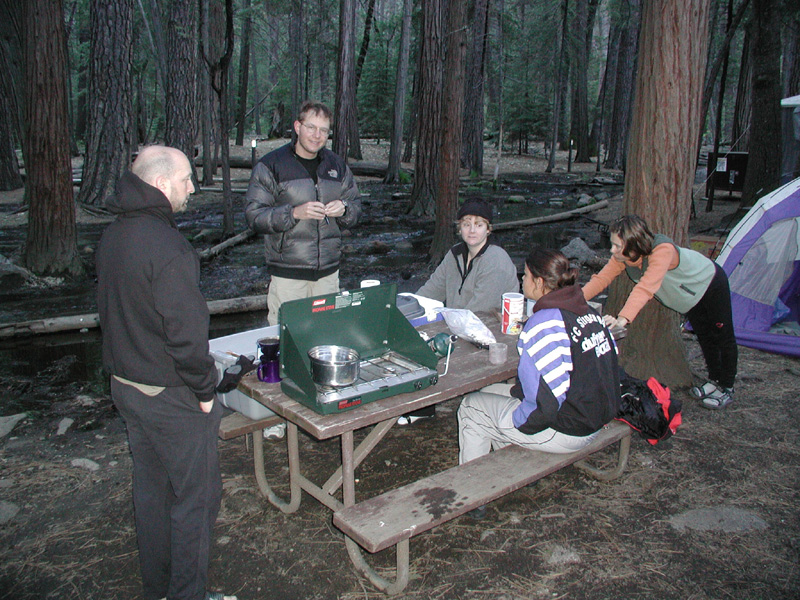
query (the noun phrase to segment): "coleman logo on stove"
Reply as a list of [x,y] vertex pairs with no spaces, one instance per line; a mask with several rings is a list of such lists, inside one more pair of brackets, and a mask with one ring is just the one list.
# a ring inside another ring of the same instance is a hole
[[357,398],[346,399],[339,402],[337,406],[339,410],[343,410],[361,404],[362,401],[361,396],[355,397]]
[[335,308],[335,305],[324,306],[326,299],[320,299],[313,301],[312,306],[312,313],[315,313],[330,310]]

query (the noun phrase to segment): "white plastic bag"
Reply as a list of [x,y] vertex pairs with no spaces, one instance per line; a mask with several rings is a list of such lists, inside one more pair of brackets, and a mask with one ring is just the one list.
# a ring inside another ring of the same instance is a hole
[[462,338],[482,346],[497,342],[496,339],[488,328],[471,310],[461,309],[442,308],[440,311],[452,333]]

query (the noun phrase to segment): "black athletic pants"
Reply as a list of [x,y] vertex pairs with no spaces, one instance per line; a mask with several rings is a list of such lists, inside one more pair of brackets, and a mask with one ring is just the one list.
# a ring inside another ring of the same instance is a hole
[[733,388],[737,371],[738,349],[733,329],[730,289],[727,277],[723,269],[715,263],[716,273],[709,287],[698,304],[686,313],[699,342],[707,367],[710,380],[725,388]]
[[133,496],[140,566],[142,575],[145,600],[167,598],[171,600],[201,600],[205,599],[211,531],[219,510],[222,490],[217,450],[217,439],[222,409],[217,401],[208,415],[200,410],[197,397],[186,387],[171,387],[152,397],[111,377],[112,399],[126,422],[133,465]]

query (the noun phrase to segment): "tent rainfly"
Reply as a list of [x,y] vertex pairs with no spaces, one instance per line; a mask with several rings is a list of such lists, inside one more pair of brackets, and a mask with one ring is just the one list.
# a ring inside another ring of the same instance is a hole
[[738,344],[772,352],[800,357],[800,326],[797,321],[800,314],[800,177],[760,199],[730,233],[717,261],[728,275],[731,291],[734,327]]

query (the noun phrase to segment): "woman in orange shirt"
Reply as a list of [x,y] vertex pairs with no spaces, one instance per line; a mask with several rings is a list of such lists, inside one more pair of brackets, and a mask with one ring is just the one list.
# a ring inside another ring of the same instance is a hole
[[584,296],[588,301],[606,288],[623,271],[636,284],[617,317],[606,315],[604,319],[609,327],[623,327],[632,322],[646,303],[654,297],[665,306],[687,316],[697,337],[708,369],[709,381],[690,390],[709,409],[722,409],[733,401],[733,387],[737,369],[738,351],[733,329],[730,294],[727,276],[720,266],[698,252],[677,246],[666,236],[652,233],[643,219],[635,215],[626,215],[611,224],[610,233],[612,259],[583,288]]

